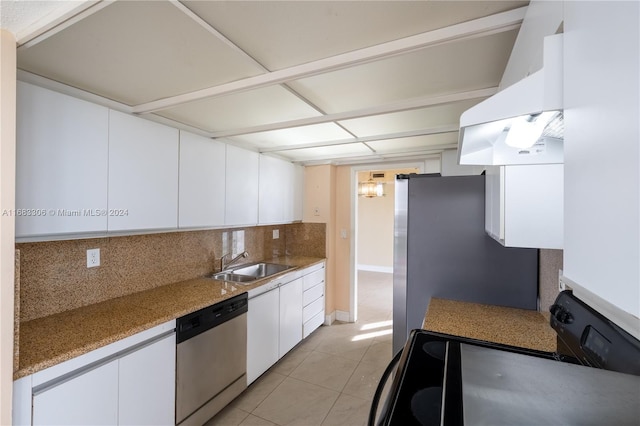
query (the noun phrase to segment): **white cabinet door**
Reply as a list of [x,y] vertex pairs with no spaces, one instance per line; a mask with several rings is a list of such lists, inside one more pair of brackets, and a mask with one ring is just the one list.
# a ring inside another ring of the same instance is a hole
[[[295,166],[290,162],[271,157],[264,155],[260,155],[260,171],[259,214],[259,223],[263,224],[282,223],[291,222],[295,220],[301,220],[302,214],[302,196],[300,192],[302,189],[302,182],[298,182],[300,171],[300,166]],[[299,215],[299,219],[295,218]]]
[[110,111],[109,132],[109,173],[108,206],[110,213],[108,220],[108,231],[146,230],[178,228],[178,130],[163,125],[115,111]]
[[491,237],[499,241],[504,239],[504,230],[503,226],[504,220],[504,190],[503,186],[504,180],[504,167],[496,166],[491,166],[486,168],[485,183],[485,230]]
[[304,166],[294,165],[293,168],[293,197],[292,208],[293,214],[292,221],[302,221],[303,215],[304,179]]
[[225,225],[254,225],[258,223],[259,166],[259,154],[255,152],[242,149],[231,145],[227,145],[226,150],[225,220]]
[[176,349],[175,332],[166,337],[125,356],[119,360],[119,400],[118,425],[173,425],[175,421],[175,353]]
[[263,224],[280,223],[284,221],[285,215],[285,200],[287,189],[284,185],[284,178],[287,170],[286,165],[290,164],[278,159],[264,155],[260,155],[259,166],[259,223]]
[[226,145],[213,140],[186,132],[180,130],[179,203],[179,227],[183,228],[223,226],[225,222],[225,163]]
[[563,179],[563,164],[503,166],[487,169],[486,188],[485,226],[488,233],[502,244],[511,247],[559,249],[563,248],[563,206],[564,188]]
[[269,368],[279,359],[279,290],[275,289],[249,299],[248,304],[247,329],[247,383],[250,384],[254,381]]
[[97,368],[89,370],[78,376],[40,392],[35,392],[33,398],[33,425],[115,425],[118,421],[118,361],[114,360]]
[[[564,6],[564,76],[565,128],[564,151],[566,173],[564,275],[586,290],[574,289],[574,293],[608,318],[640,339],[637,319],[640,315],[640,237],[640,127],[637,122],[640,115],[639,89],[640,63],[637,56],[640,49],[640,3],[636,1],[597,2],[565,1]],[[597,298],[603,299],[624,312],[614,312]]]
[[107,208],[108,131],[108,109],[100,106],[19,81],[17,86],[16,209],[27,209],[25,214],[16,216],[16,237],[93,232],[103,232],[107,230],[107,216],[100,213]]
[[302,340],[302,315],[303,311],[302,302],[302,279],[300,278],[280,287],[280,305],[279,314],[280,328],[279,351],[279,357],[283,356]]

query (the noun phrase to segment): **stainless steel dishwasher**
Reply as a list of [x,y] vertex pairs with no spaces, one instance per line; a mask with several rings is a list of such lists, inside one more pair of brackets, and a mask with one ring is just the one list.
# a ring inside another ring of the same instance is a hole
[[177,319],[176,342],[176,425],[201,425],[211,418],[246,388],[246,363],[247,317],[248,304],[247,293],[242,294]]

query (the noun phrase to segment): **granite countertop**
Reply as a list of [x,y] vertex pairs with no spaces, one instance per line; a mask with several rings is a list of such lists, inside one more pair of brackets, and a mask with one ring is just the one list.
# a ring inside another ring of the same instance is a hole
[[[268,283],[275,277],[292,271],[291,270],[245,285],[206,278],[198,278],[170,284],[53,315],[21,323],[19,331],[18,368],[14,373],[14,380],[31,374],[81,355],[155,326],[174,319]],[[324,261],[324,258],[302,257],[284,257],[267,261],[298,267],[306,267]]]
[[423,325],[424,329],[447,334],[542,351],[553,352],[557,349],[556,332],[549,326],[549,318],[539,312],[535,311],[474,303],[432,298]]

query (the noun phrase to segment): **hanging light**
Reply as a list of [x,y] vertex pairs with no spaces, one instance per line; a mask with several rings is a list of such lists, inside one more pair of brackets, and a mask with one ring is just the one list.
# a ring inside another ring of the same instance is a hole
[[368,180],[364,182],[359,182],[358,189],[358,195],[363,196],[367,198],[371,198],[375,197],[384,196],[384,183],[374,181],[371,172]]

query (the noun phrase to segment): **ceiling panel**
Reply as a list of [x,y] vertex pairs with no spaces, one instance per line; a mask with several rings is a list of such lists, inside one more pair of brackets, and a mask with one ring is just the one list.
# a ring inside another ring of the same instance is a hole
[[319,142],[348,139],[353,137],[334,123],[325,123],[324,124],[312,125],[279,130],[270,131],[231,137],[228,139],[254,145],[260,148],[268,148],[303,144]]
[[470,100],[420,109],[387,114],[342,121],[339,123],[358,137],[365,137],[378,135],[390,134],[399,132],[421,130],[448,125],[452,125],[459,126],[459,119],[462,112],[475,105],[483,99]]
[[514,43],[518,31],[509,31],[489,36],[435,46],[411,53],[291,82],[290,86],[329,114],[363,108],[373,105],[387,104],[409,98],[460,92],[498,86]]
[[170,3],[165,1],[118,1],[37,44],[20,51],[18,57],[18,64],[20,68],[129,105],[141,103],[259,74],[261,70],[242,55],[232,50]]
[[405,138],[384,140],[380,141],[368,142],[367,144],[379,154],[388,153],[414,151],[419,150],[423,150],[444,145],[457,144],[458,140],[458,132],[453,132],[444,134],[417,136]]
[[276,70],[330,56],[421,33],[435,29],[527,5],[529,1],[184,1],[183,3],[270,70]]
[[326,147],[318,147],[281,151],[277,152],[277,154],[294,161],[304,162],[307,161],[328,160],[344,157],[351,157],[372,155],[372,151],[363,144],[361,143],[352,143],[354,144],[341,145]]
[[159,112],[157,114],[210,132],[227,130],[311,117],[322,115],[320,113],[286,89],[280,86],[271,86],[265,88],[239,93],[218,98],[208,99],[192,102]]

